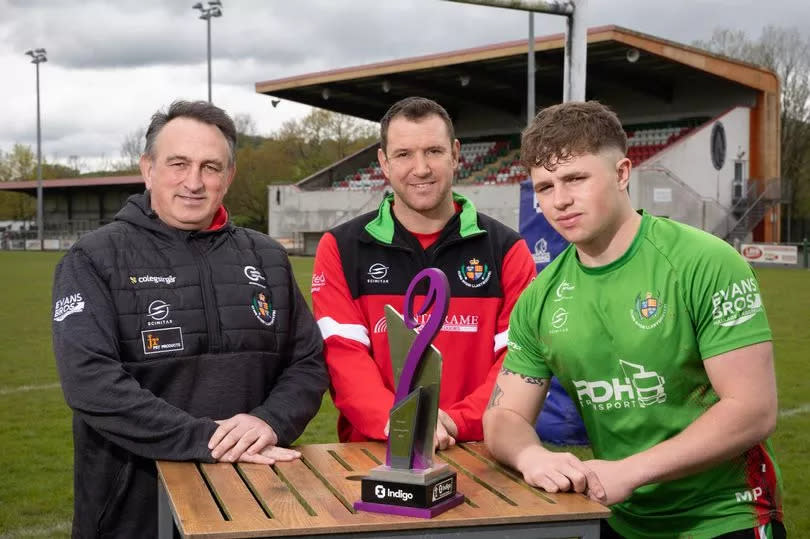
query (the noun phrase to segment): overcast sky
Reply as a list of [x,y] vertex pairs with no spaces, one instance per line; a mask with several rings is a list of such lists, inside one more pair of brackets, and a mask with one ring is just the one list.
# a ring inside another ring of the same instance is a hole
[[[50,161],[65,162],[71,154],[79,156],[89,168],[119,158],[123,137],[148,123],[150,114],[177,98],[207,99],[206,22],[198,19],[191,0],[0,0],[0,150],[7,151],[17,142],[36,147],[36,112],[35,67],[23,52],[40,46],[48,50],[48,62],[40,65],[43,155]],[[269,97],[255,93],[255,82],[325,70],[520,39],[527,36],[527,13],[437,0],[223,0],[223,17],[212,19],[213,101],[233,115],[243,113],[251,115],[260,134],[271,134],[284,120],[305,115],[309,108],[286,100],[273,109]],[[805,0],[679,0],[588,0],[588,26],[615,24],[684,43],[709,38],[715,27],[742,29],[755,38],[765,25],[796,26],[804,33],[810,32],[810,4]],[[535,15],[536,36],[565,31],[563,17]]]

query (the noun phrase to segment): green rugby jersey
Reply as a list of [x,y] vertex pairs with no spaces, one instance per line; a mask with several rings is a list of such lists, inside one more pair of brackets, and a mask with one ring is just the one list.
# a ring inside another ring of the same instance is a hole
[[[597,459],[618,460],[644,450],[681,432],[718,400],[701,361],[721,353],[772,339],[754,272],[732,247],[712,235],[679,223],[642,213],[641,226],[627,252],[609,265],[589,269],[579,262],[574,246],[567,247],[522,294],[511,315],[508,347],[504,367],[524,375],[547,378],[556,375],[580,410]],[[624,502],[612,506],[611,526],[625,537],[708,537],[781,519],[781,474],[774,460],[770,444],[767,440],[738,457],[708,470],[677,480],[641,486]]]

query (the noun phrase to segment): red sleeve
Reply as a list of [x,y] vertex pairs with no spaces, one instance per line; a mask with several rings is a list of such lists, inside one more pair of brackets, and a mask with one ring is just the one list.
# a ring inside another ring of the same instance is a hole
[[509,317],[520,294],[536,276],[536,267],[525,240],[520,239],[512,246],[504,257],[501,274],[503,299],[496,326],[497,331],[493,338],[493,345],[496,361],[492,366],[484,382],[465,398],[446,410],[458,428],[457,441],[483,440],[482,417],[491,394],[493,386],[505,357]]
[[333,399],[337,408],[356,430],[366,437],[374,439],[387,439],[383,433],[395,395],[385,387],[382,375],[370,354],[369,331],[366,318],[353,300],[344,274],[336,240],[332,234],[326,233],[319,243],[314,262],[312,292],[313,311],[324,340],[324,352],[331,382]]

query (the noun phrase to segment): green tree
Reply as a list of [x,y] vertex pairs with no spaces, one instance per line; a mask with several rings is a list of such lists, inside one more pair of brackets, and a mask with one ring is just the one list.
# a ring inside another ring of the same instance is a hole
[[[0,151],[0,181],[18,181],[35,179],[36,173],[36,159],[30,147],[20,144],[15,144],[9,152]],[[36,213],[35,199],[23,193],[0,191],[0,220],[24,220],[33,218]]]
[[237,151],[237,174],[225,200],[235,223],[263,231],[267,229],[268,194],[267,188],[270,184],[296,182],[365,147],[377,139],[374,124],[321,109],[313,109],[306,117],[285,122],[278,131],[269,138],[262,138],[251,134],[254,128],[252,120],[241,115],[237,125],[237,129],[246,129],[247,133],[239,132],[239,143]]
[[[22,144],[15,144],[10,152],[6,153],[0,150],[0,181],[23,181],[36,179],[37,173],[36,157],[30,147]],[[36,213],[36,199],[28,194],[8,191],[0,191],[0,220],[22,220],[35,218]],[[43,159],[42,169],[43,180],[74,177],[79,176],[79,170],[59,163],[49,163]]]
[[231,217],[237,224],[263,231],[267,231],[267,185],[273,183],[284,182],[293,169],[293,165],[281,149],[278,141],[269,138],[257,146],[251,145],[245,146],[237,150],[237,174],[230,188],[225,202],[231,213]]
[[0,157],[2,157],[2,165],[0,165],[2,172],[0,175],[4,181],[18,181],[35,179],[36,175],[36,158],[30,147],[16,142],[9,153],[4,153],[0,152]]

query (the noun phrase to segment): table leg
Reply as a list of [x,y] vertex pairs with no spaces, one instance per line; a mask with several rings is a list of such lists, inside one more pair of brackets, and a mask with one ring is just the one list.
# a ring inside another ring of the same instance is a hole
[[582,523],[582,533],[583,531],[582,539],[600,539],[601,520],[590,520]]
[[158,539],[172,539],[180,534],[175,535],[175,529],[173,517],[167,493],[162,481],[158,478]]

